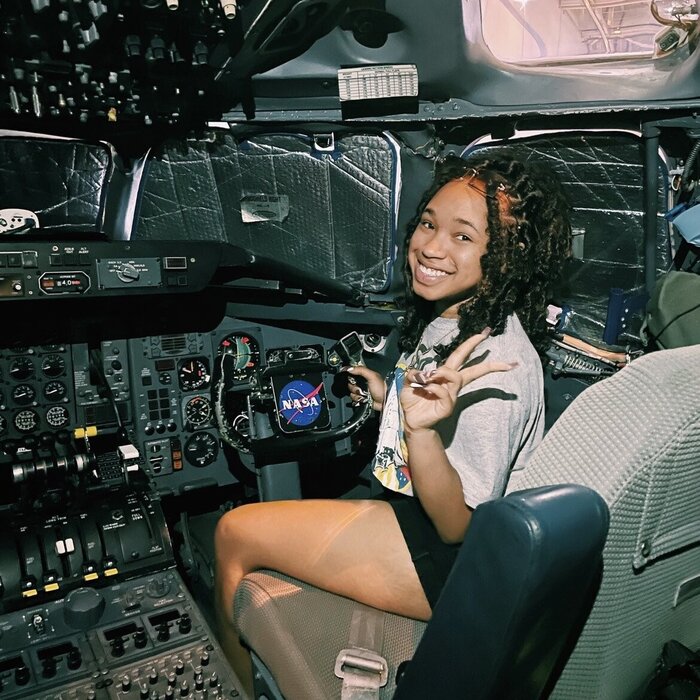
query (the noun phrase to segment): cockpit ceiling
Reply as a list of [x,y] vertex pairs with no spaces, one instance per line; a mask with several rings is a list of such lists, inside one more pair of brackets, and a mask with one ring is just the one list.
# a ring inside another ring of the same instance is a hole
[[533,61],[548,63],[567,60],[582,63],[594,58],[619,58],[634,57],[644,59],[657,58],[671,50],[679,56],[687,53],[690,30],[697,21],[697,10],[695,2],[679,2],[675,0],[659,0],[652,6],[649,0],[559,0],[557,5],[550,0],[482,0],[484,34],[487,45],[498,59],[512,62]]
[[[550,112],[579,112],[611,107],[639,110],[693,106],[700,96],[697,44],[697,8],[694,2],[660,0],[654,5],[636,0],[432,0],[197,0],[31,0],[4,0],[0,6],[0,126],[57,132],[69,124],[75,133],[89,123],[108,129],[139,126],[190,127],[221,119],[237,121],[295,121],[382,118],[410,121]],[[343,91],[357,76],[338,75],[340,68],[362,68],[363,91],[350,97]]]

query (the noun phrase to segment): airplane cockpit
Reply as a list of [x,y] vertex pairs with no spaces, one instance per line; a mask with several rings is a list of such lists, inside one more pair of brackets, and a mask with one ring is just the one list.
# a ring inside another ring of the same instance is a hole
[[[245,578],[240,595],[240,631],[254,653],[256,699],[433,698],[641,698],[666,640],[700,648],[700,481],[700,337],[700,130],[699,5],[675,0],[275,0],[0,0],[0,634],[0,699],[154,700],[248,697],[217,641],[213,532],[221,515],[246,503],[290,499],[375,497],[383,488],[370,471],[380,419],[369,402],[351,400],[345,368],[362,364],[386,376],[397,362],[406,277],[406,229],[439,161],[501,151],[556,172],[571,210],[572,251],[548,311],[549,340],[544,358],[545,438],[531,466],[512,474],[503,500],[531,512],[526,490],[580,484],[603,498],[571,524],[570,490],[548,491],[536,508],[555,508],[562,537],[553,565],[527,599],[537,612],[508,607],[524,590],[515,588],[516,552],[499,562],[493,575],[512,584],[481,592],[502,598],[468,609],[509,649],[508,634],[519,634],[494,677],[515,679],[509,688],[479,676],[478,690],[463,678],[472,656],[499,648],[498,640],[464,648],[460,612],[465,596],[457,572],[428,625],[392,614],[379,633],[356,634],[374,618],[346,600],[269,570]],[[495,566],[476,540],[488,527],[517,527],[486,507],[464,547],[463,575]],[[378,675],[369,695],[353,694],[347,648],[371,646],[369,636],[380,645],[359,659],[359,675]],[[529,620],[529,632],[494,618],[510,614]],[[566,585],[555,573],[580,555]],[[535,662],[532,648],[554,648]]]

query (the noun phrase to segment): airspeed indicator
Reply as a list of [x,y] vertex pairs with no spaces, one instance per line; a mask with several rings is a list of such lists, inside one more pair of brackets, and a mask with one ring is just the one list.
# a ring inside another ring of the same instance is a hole
[[204,358],[190,358],[182,361],[179,366],[178,371],[178,376],[180,387],[183,391],[193,391],[207,386],[210,380],[208,361]]

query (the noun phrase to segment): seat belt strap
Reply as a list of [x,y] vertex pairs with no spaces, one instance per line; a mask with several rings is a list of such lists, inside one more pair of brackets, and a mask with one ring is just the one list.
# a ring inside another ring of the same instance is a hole
[[388,664],[380,654],[383,644],[385,612],[364,605],[358,604],[353,613],[348,641],[349,647],[340,651],[336,659],[335,668],[335,675],[343,680],[341,700],[377,700],[379,696],[379,689],[387,684],[388,676]]

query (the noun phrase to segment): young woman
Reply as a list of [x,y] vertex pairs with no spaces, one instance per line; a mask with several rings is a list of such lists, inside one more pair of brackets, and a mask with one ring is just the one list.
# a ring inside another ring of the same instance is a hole
[[[304,500],[242,505],[223,516],[216,530],[217,598],[222,645],[245,685],[251,686],[250,661],[233,628],[232,598],[242,577],[255,569],[269,568],[386,611],[427,621],[478,503],[503,495],[510,470],[521,468],[543,435],[543,385],[541,364],[536,348],[544,345],[547,300],[569,250],[570,236],[567,207],[556,181],[509,157],[487,155],[466,161],[453,157],[442,163],[409,228],[405,274],[407,282],[406,313],[400,336],[402,355],[389,381],[365,367],[350,368],[350,393],[354,400],[369,400],[383,413],[373,471],[393,496],[375,500]],[[367,382],[367,392],[356,382],[359,375]]]

